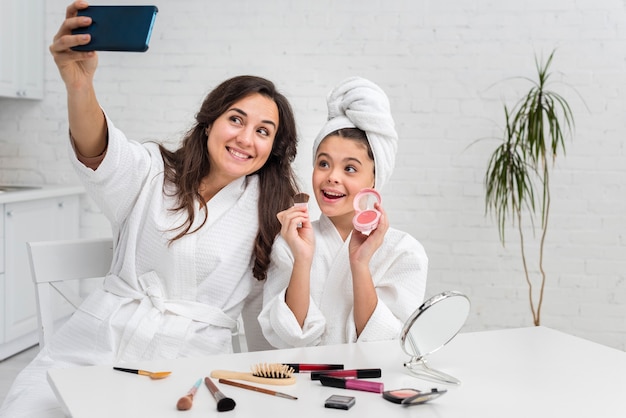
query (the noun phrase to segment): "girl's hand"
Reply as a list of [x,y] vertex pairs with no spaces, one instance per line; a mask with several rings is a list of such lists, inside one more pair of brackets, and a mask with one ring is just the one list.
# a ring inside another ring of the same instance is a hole
[[71,50],[71,47],[86,44],[90,42],[90,35],[86,34],[72,35],[72,30],[81,27],[89,26],[92,21],[90,17],[82,16],[77,16],[78,11],[88,7],[88,3],[82,0],[78,0],[68,6],[66,10],[66,18],[57,32],[49,49],[59,70],[61,76],[68,90],[81,87],[85,85],[91,86],[98,61],[97,55],[94,51],[84,52]]
[[293,254],[296,259],[303,259],[312,260],[315,243],[314,232],[309,218],[308,207],[304,206],[293,206],[277,214],[277,218],[281,224],[281,235],[288,244]]
[[389,228],[389,223],[385,212],[380,203],[375,203],[374,207],[378,210],[381,214],[377,228],[368,235],[363,234],[357,230],[353,230],[349,245],[349,251],[350,263],[353,265],[359,265],[368,266],[372,256],[381,246],[383,242],[385,234]]

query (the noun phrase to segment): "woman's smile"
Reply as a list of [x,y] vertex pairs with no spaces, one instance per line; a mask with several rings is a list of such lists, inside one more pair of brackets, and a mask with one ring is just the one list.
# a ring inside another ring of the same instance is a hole
[[226,148],[232,156],[238,159],[245,160],[252,158],[253,158],[250,154],[244,153],[244,152],[228,146]]

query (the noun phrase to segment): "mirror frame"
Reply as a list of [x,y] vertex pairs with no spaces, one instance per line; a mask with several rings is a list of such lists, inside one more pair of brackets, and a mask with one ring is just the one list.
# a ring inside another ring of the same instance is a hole
[[[403,364],[409,373],[418,377],[439,382],[453,384],[460,384],[459,380],[443,372],[428,367],[425,357],[439,350],[453,339],[460,331],[465,323],[471,309],[471,304],[469,298],[464,294],[458,291],[445,291],[426,300],[407,320],[404,325],[400,335],[400,344],[403,351],[412,358]],[[437,304],[452,297],[461,297],[465,299],[468,307],[467,312],[460,327],[454,330],[449,337],[438,346],[424,353],[416,354],[407,350],[407,344],[412,343],[412,339],[410,335],[410,330],[418,319],[423,313]]]

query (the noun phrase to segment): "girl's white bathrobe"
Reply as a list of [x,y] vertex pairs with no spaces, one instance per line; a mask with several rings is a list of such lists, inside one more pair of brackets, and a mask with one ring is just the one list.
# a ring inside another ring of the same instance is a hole
[[[173,236],[172,228],[181,225],[181,214],[169,211],[176,203],[164,186],[163,161],[157,145],[152,143],[141,144],[130,141],[108,121],[109,142],[105,158],[95,172],[79,162],[72,151],[72,161],[89,194],[111,222],[113,228],[114,256],[110,274],[106,277],[103,287],[92,293],[65,325],[54,335],[53,339],[19,375],[10,391],[0,412],[1,417],[41,417],[63,416],[46,379],[46,369],[53,367],[105,364],[132,365],[134,361],[199,356],[232,351],[231,331],[248,298],[252,298],[263,289],[251,275],[253,246],[258,227],[258,178],[252,176],[235,181],[227,186],[208,202],[208,220],[200,230],[172,243],[167,240]],[[198,204],[196,226],[205,217]]]
[[[258,318],[265,338],[275,347],[280,348],[334,344],[357,341],[353,312],[353,291],[348,252],[350,237],[344,242],[329,218],[323,215],[320,219],[312,223],[315,234],[315,250],[310,279],[310,306],[302,329],[285,301],[285,292],[289,282],[294,260],[289,247],[282,237],[278,237],[272,251],[272,261],[263,293],[263,308]],[[382,244],[370,261],[370,270],[378,297],[378,303],[366,326],[358,337],[358,341],[372,341],[398,338],[403,325],[413,311],[423,303],[427,276],[428,260],[422,245],[409,234],[389,227]]]

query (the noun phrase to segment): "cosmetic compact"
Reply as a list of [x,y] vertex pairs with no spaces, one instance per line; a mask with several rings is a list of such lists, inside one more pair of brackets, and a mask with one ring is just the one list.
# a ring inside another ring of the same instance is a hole
[[374,208],[374,204],[382,202],[381,196],[377,190],[370,188],[366,188],[357,193],[353,201],[353,205],[356,213],[353,219],[353,225],[355,229],[368,236],[373,230],[377,228],[381,213]]
[[404,388],[403,389],[391,390],[382,393],[383,398],[391,402],[407,406],[422,404],[438,397],[446,393],[448,389],[442,389],[432,388],[430,392],[424,392],[416,389]]

